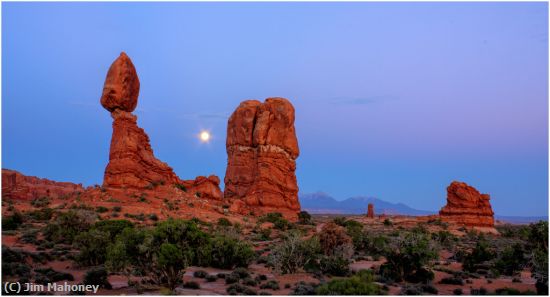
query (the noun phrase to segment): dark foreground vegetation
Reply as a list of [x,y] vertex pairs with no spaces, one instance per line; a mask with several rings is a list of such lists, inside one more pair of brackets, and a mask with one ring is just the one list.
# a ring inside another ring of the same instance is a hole
[[[196,219],[190,220],[170,219],[163,221],[151,215],[128,219],[102,219],[102,215],[111,211],[116,214],[122,210],[78,208],[64,210],[50,209],[45,201],[36,201],[33,210],[24,213],[12,212],[2,218],[3,236],[17,236],[17,243],[35,247],[30,249],[2,246],[2,282],[30,282],[44,284],[61,281],[76,281],[71,273],[57,271],[48,265],[54,261],[70,261],[77,269],[86,270],[85,277],[78,281],[85,284],[95,284],[106,290],[113,288],[108,280],[110,275],[124,276],[134,292],[181,293],[185,290],[196,290],[206,283],[220,284],[228,295],[264,295],[268,294],[327,295],[438,294],[443,286],[455,286],[452,293],[477,295],[494,294],[548,294],[548,222],[519,226],[506,225],[498,228],[501,236],[483,234],[468,230],[464,236],[454,236],[443,222],[435,221],[408,228],[397,226],[389,219],[373,227],[351,219],[341,218],[321,222],[302,212],[297,223],[291,223],[276,213],[266,215],[253,222],[234,223],[227,218],[222,218],[213,224]],[[492,288],[491,283],[498,278],[511,278],[513,283],[521,282],[521,272],[531,272],[536,282],[535,290],[520,291],[511,287]],[[307,273],[311,280],[305,281],[298,277],[294,282],[281,284],[279,276]],[[184,273],[193,266],[193,273],[184,281]],[[485,286],[474,287],[470,284],[484,280]],[[207,272],[205,268],[226,271],[222,273]],[[270,276],[257,272],[263,266]],[[362,268],[359,263],[372,263],[369,267]],[[437,279],[436,274],[444,275]]]

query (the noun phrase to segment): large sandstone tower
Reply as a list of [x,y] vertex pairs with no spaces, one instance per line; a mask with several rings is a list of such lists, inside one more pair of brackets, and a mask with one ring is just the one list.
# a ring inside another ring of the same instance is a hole
[[442,220],[452,222],[471,227],[494,227],[494,213],[491,207],[490,200],[490,196],[487,194],[482,194],[474,188],[462,182],[453,181],[447,188],[447,204],[441,209],[439,213]]
[[293,105],[286,99],[282,98],[267,98],[264,103],[256,100],[243,101],[229,118],[227,132],[226,148],[228,156],[228,161],[225,178],[225,187],[224,196],[232,205],[233,210],[243,213],[252,212],[258,214],[270,212],[280,212],[288,216],[295,216],[300,209],[298,198],[298,187],[295,173],[296,167],[295,161],[299,154],[299,150],[294,125],[295,114]]

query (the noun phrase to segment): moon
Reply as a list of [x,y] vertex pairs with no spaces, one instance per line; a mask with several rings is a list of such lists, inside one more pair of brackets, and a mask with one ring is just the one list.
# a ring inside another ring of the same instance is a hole
[[201,131],[199,135],[200,140],[205,143],[209,141],[211,137],[210,133],[207,131]]

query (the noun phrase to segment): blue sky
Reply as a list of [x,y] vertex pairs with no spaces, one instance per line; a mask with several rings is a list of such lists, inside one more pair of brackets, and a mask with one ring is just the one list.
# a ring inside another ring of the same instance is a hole
[[[339,199],[363,195],[406,204],[418,209],[437,210],[445,204],[446,186],[453,180],[462,180],[491,195],[494,211],[501,215],[548,215],[548,17],[545,3],[2,3],[2,167],[56,180],[100,184],[108,158],[112,118],[98,103],[109,64],[124,50],[132,58],[142,83],[137,111],[139,125],[149,134],[156,157],[170,164],[181,178],[190,179],[198,175],[217,174],[223,180],[226,164],[225,139],[227,118],[242,100],[279,96],[289,98],[296,108],[296,127],[301,153],[296,165],[300,193],[324,191]],[[214,137],[209,144],[200,144],[196,136],[201,129],[209,129]]]

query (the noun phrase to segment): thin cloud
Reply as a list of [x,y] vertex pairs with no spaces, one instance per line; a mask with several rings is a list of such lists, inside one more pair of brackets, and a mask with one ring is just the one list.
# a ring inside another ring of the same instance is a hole
[[372,97],[352,98],[345,97],[341,98],[334,98],[330,100],[330,104],[339,105],[365,105],[375,103],[397,100],[398,98],[394,96],[370,96]]

